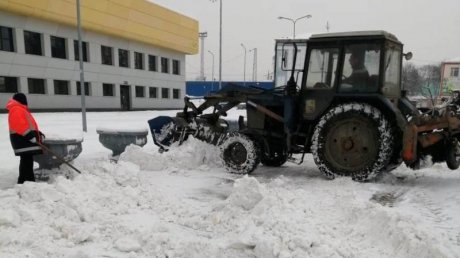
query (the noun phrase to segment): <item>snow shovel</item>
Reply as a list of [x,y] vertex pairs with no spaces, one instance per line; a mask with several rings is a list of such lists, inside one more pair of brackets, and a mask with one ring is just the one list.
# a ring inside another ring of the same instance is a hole
[[81,171],[76,168],[68,162],[63,158],[58,155],[46,146],[43,144],[39,142],[36,143],[40,146],[40,147],[54,156],[59,160],[67,165],[80,174],[82,173]]

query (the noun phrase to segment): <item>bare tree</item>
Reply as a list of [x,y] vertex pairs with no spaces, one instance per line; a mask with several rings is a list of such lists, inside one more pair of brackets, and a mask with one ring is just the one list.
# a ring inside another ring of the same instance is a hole
[[417,95],[421,94],[421,85],[422,79],[419,73],[418,69],[414,64],[410,63],[406,63],[403,67],[402,72],[402,88],[407,91],[409,95]]

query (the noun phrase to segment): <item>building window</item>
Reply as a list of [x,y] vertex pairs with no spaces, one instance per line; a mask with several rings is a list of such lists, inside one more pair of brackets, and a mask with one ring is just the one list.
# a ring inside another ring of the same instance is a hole
[[179,60],[173,60],[172,63],[173,67],[172,68],[173,70],[172,71],[174,75],[180,75],[180,64]]
[[[83,41],[82,42],[82,52],[83,60],[84,62],[88,62],[88,43]],[[78,61],[79,61],[79,53],[78,40],[74,40],[74,50],[75,60]]]
[[161,60],[161,72],[164,73],[169,73],[169,59],[167,58],[162,57]]
[[149,87],[149,98],[157,98],[157,96],[158,88],[156,87]]
[[54,80],[54,94],[57,95],[70,95],[69,86],[69,82],[64,80]]
[[153,55],[149,55],[148,57],[149,63],[149,71],[157,71],[157,57]]
[[64,38],[53,36],[50,37],[51,45],[51,51],[52,57],[56,58],[67,59],[66,48],[66,42],[65,38]]
[[[85,96],[90,96],[91,94],[90,90],[91,90],[89,82],[84,82],[85,90]],[[77,95],[81,95],[81,89],[80,82],[78,81],[76,82],[77,86]]]
[[114,84],[103,83],[103,96],[114,96]]
[[139,69],[142,70],[144,69],[144,65],[143,63],[144,61],[143,54],[138,52],[135,52],[135,69]]
[[135,86],[135,89],[136,97],[141,98],[143,98],[145,95],[145,87],[143,86]]
[[129,52],[128,50],[120,49],[118,50],[119,56],[119,65],[120,67],[124,67],[128,68],[129,66]]
[[167,99],[169,98],[169,88],[162,88],[162,98]]
[[109,65],[113,65],[113,48],[111,47],[105,46],[101,46],[101,54],[102,64]]
[[14,49],[13,32],[12,28],[0,26],[0,50],[5,51],[13,52],[15,51]]
[[451,72],[450,76],[453,77],[459,77],[459,67],[453,67],[452,69],[451,67]]
[[24,38],[25,50],[26,54],[37,55],[42,55],[42,43],[41,34],[39,33],[32,32],[28,31],[24,31]]
[[8,77],[0,76],[0,93],[17,93],[18,91],[18,85],[17,81],[18,81],[17,77]]
[[45,85],[45,80],[43,79],[28,78],[28,89],[30,94],[46,94]]
[[180,97],[180,90],[178,89],[173,89],[173,99],[179,99]]

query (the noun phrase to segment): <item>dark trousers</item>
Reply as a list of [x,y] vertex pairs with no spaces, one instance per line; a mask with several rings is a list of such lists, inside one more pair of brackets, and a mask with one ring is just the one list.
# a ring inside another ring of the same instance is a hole
[[34,161],[33,159],[33,155],[22,155],[20,156],[19,175],[18,180],[18,184],[22,184],[26,181],[35,181],[35,178],[33,170],[33,165]]

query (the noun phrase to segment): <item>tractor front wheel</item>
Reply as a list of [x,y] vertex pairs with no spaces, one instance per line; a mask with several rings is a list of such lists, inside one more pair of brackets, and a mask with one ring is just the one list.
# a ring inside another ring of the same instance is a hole
[[223,161],[225,167],[229,172],[239,174],[248,174],[252,172],[256,168],[260,161],[257,147],[255,143],[248,137],[242,134],[238,133],[230,133],[223,142],[220,146],[221,153],[221,157]]
[[390,161],[393,153],[393,138],[392,127],[388,121],[378,109],[370,105],[363,103],[348,103],[336,106],[327,112],[318,123],[313,134],[312,145],[312,152],[315,162],[321,171],[329,178],[333,178],[336,176],[350,176],[353,180],[360,181],[366,181],[376,176],[386,168]]

